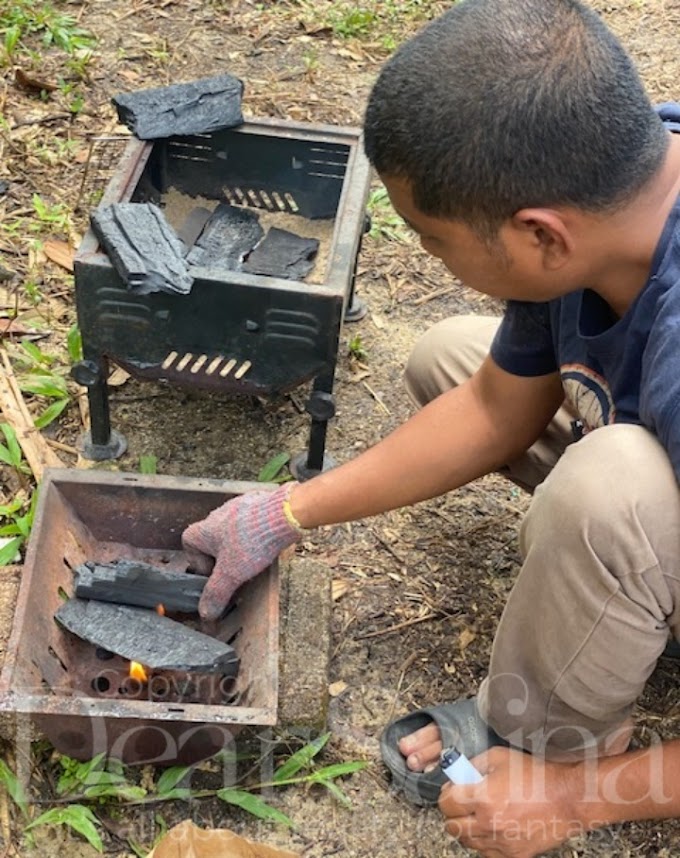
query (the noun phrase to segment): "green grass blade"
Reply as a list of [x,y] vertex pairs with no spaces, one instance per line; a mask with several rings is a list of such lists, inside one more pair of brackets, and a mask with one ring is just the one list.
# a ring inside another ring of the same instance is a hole
[[366,768],[370,764],[366,761],[350,761],[343,763],[335,764],[316,770],[309,775],[310,780],[316,781],[319,780],[329,780],[334,778],[352,774]]
[[351,801],[338,785],[331,781],[323,780],[317,781],[326,788],[344,807],[351,808]]
[[21,391],[51,398],[62,399],[68,397],[68,392],[65,379],[55,374],[50,375],[28,375],[21,378],[19,384]]
[[233,789],[223,789],[216,793],[217,797],[230,804],[240,807],[256,817],[264,820],[285,825],[289,827],[294,827],[294,823],[287,815],[275,808],[270,806],[259,797],[251,793],[245,791]]
[[283,467],[287,464],[290,459],[290,454],[283,452],[274,457],[265,464],[259,473],[257,479],[260,482],[271,482],[278,476]]
[[82,338],[80,330],[76,324],[73,324],[69,330],[67,336],[67,349],[69,357],[72,363],[74,363],[82,359]]
[[0,549],[0,566],[5,566],[11,564],[16,556],[24,541],[24,537],[20,536],[13,539],[1,548]]
[[174,790],[191,770],[192,766],[176,766],[166,769],[159,778],[156,787],[156,793],[160,796],[164,796]]
[[28,799],[22,785],[21,784],[14,773],[10,770],[5,761],[0,759],[0,782],[5,788],[12,799],[22,812],[25,817],[28,817]]
[[318,737],[295,753],[278,768],[273,776],[273,782],[277,783],[288,779],[292,777],[299,771],[310,763],[313,758],[318,754],[328,741],[331,735],[330,732]]
[[22,457],[22,452],[15,431],[12,426],[6,423],[0,423],[0,428],[6,440],[7,448],[0,444],[0,454],[4,454],[5,449],[9,455],[7,459],[4,455],[0,455],[0,457],[8,464],[18,468],[21,463]]
[[120,799],[126,801],[135,801],[143,799],[148,793],[144,788],[126,783],[120,784],[108,784],[104,783],[86,787],[83,793],[84,796],[91,799],[111,797]]
[[90,809],[82,805],[74,804],[61,808],[54,808],[42,814],[24,829],[28,831],[40,825],[50,824],[55,825],[66,825],[82,835],[98,852],[103,852],[103,844],[96,826],[99,821]]
[[65,409],[69,402],[67,398],[62,399],[58,399],[50,404],[38,417],[34,419],[34,424],[36,428],[40,429],[44,428],[55,420]]
[[139,469],[141,474],[146,474],[151,475],[157,473],[157,457],[153,455],[141,455],[139,462]]

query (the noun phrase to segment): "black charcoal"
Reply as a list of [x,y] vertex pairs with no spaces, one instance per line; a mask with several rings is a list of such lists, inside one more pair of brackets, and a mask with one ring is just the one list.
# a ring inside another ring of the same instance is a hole
[[313,269],[320,242],[316,239],[302,237],[290,232],[275,227],[270,229],[265,238],[252,252],[243,266],[242,270],[249,273],[288,279],[303,280]]
[[256,212],[226,204],[220,204],[213,213],[187,257],[187,262],[191,265],[198,265],[206,267],[220,267],[229,270],[241,270],[243,259],[249,254],[264,235],[264,231],[259,222],[259,218]]
[[150,610],[90,600],[70,599],[57,610],[54,617],[64,628],[83,639],[127,659],[136,661],[151,669],[181,670],[187,672],[220,673],[226,676],[234,676],[238,673],[239,660],[235,650],[227,644]]
[[73,569],[75,593],[76,597],[155,609],[160,604],[167,611],[194,613],[198,611],[198,603],[208,578],[194,574],[167,571],[146,563],[131,561],[120,561],[110,564],[88,562]]
[[237,126],[243,123],[241,108],[243,89],[242,81],[228,73],[198,80],[192,82],[135,91],[114,96],[112,100],[117,109],[119,119],[139,138],[145,140],[164,138],[172,136],[204,133]]
[[131,291],[141,294],[160,292],[186,294],[190,292],[193,282],[184,255],[186,249],[158,207],[150,203],[117,203],[96,209],[91,216],[92,227],[118,273]]
[[196,207],[189,213],[184,221],[177,231],[178,236],[186,247],[186,254],[191,250],[199,236],[203,231],[206,224],[212,215],[212,211],[203,207]]

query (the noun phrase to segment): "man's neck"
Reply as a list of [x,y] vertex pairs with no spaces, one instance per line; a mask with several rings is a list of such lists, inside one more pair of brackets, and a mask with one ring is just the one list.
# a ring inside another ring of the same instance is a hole
[[593,232],[593,258],[598,260],[589,286],[605,300],[619,317],[623,316],[645,286],[649,278],[654,255],[666,221],[680,192],[680,134],[674,134],[671,139],[663,165],[631,205],[600,222],[602,228]]

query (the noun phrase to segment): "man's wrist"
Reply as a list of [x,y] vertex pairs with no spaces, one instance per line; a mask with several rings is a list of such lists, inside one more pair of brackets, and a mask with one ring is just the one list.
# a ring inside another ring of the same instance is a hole
[[305,497],[305,485],[296,482],[291,484],[286,496],[284,503],[284,514],[291,525],[298,528],[301,532],[305,530],[311,529],[317,526],[317,522],[314,521]]
[[284,491],[282,509],[284,517],[289,525],[299,533],[302,534],[305,529],[303,524],[298,519],[292,509],[291,502],[291,495],[297,486],[297,483],[287,483],[284,487]]

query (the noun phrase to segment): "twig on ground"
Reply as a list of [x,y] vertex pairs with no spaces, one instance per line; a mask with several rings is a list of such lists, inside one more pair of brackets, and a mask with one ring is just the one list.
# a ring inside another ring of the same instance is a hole
[[441,288],[415,299],[411,302],[413,306],[419,306],[427,303],[435,299],[455,291],[459,288],[455,285]]
[[78,456],[78,451],[72,446],[58,441],[50,438],[46,439],[48,445],[58,450],[74,455]]
[[362,640],[387,635],[417,624],[428,621],[445,619],[447,615],[430,613],[422,617],[415,618],[389,627],[388,628],[356,636],[355,640]]
[[403,664],[401,670],[395,693],[385,724],[387,725],[392,721],[405,676],[407,672],[419,656],[418,652],[413,652],[408,657]]
[[4,373],[0,373],[0,407],[8,423],[13,427],[22,450],[36,481],[40,482],[45,467],[55,467],[62,468],[66,466],[52,449],[51,450],[43,436],[36,430],[20,389],[6,351],[2,348],[0,355],[4,369]]
[[367,390],[371,396],[388,416],[391,416],[391,412],[388,408],[384,403],[380,397],[370,386],[366,381],[361,382]]

